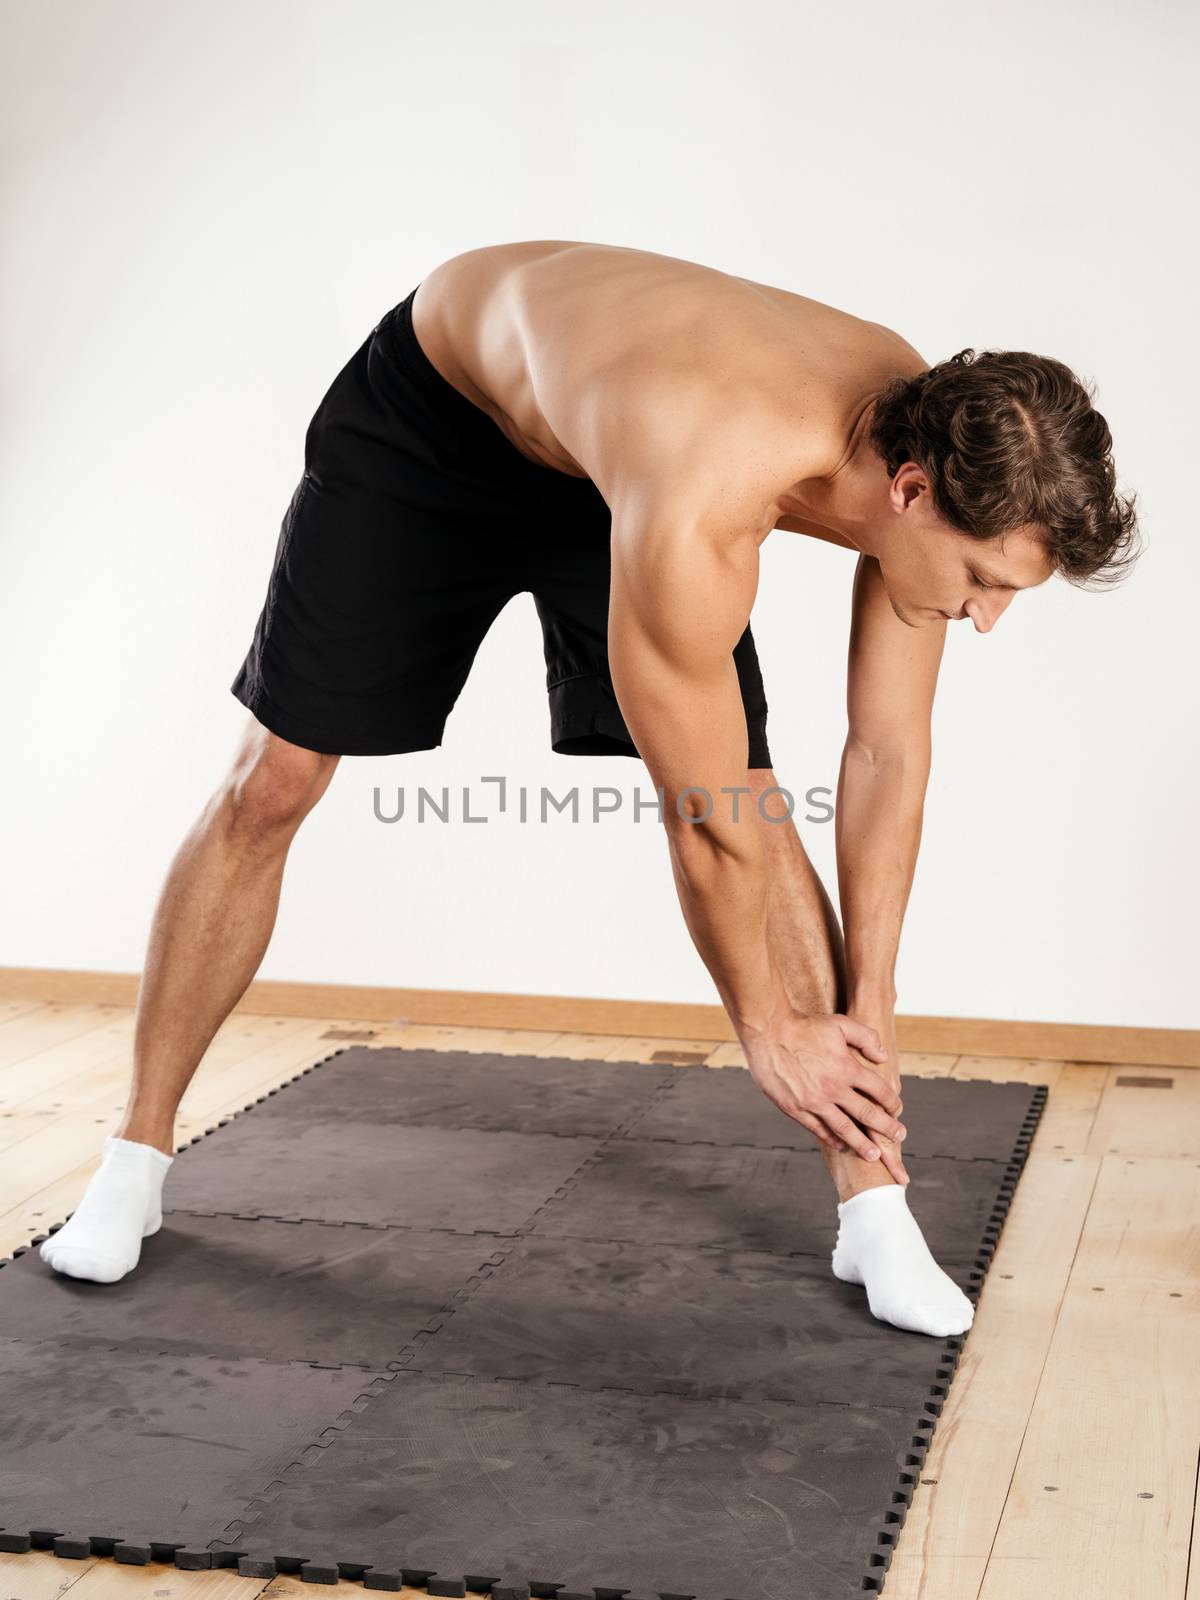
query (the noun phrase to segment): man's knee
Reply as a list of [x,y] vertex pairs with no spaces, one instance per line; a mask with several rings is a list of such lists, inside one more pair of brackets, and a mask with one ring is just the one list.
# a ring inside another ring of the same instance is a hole
[[245,838],[255,839],[292,833],[325,792],[340,757],[309,750],[290,743],[256,724],[249,728],[224,784],[222,794],[230,830]]
[[[756,813],[766,821],[777,824],[790,820],[794,811],[794,800],[779,782],[772,767],[749,767],[747,781]],[[783,833],[783,829],[775,827],[774,832]]]

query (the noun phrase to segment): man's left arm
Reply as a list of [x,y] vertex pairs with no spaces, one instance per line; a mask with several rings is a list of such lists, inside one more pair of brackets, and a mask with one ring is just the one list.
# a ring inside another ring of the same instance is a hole
[[839,777],[835,827],[837,863],[847,974],[846,1014],[877,1029],[891,1058],[882,1071],[900,1081],[894,1022],[896,956],[920,841],[931,750],[930,718],[945,636],[944,621],[917,629],[901,621],[890,605],[876,559],[861,556],[854,581],[847,687],[848,732]]

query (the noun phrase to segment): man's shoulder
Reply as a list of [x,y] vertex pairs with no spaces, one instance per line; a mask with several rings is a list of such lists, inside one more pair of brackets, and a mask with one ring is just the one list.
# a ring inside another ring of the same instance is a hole
[[870,346],[873,355],[887,367],[895,367],[897,375],[913,376],[928,369],[931,364],[904,336],[884,324],[872,323],[867,325],[872,331]]
[[646,503],[687,505],[699,515],[710,505],[715,515],[766,516],[776,497],[797,482],[831,473],[841,458],[864,392],[850,384],[826,385],[799,372],[787,376],[735,365],[718,372],[701,362],[662,352],[652,357],[640,356],[596,377],[588,399],[586,429],[575,441],[576,454],[612,507],[634,495]]
[[765,521],[769,503],[792,481],[812,474],[812,465],[828,454],[834,442],[823,427],[808,426],[802,433],[752,385],[715,383],[702,373],[659,364],[635,374],[628,371],[595,396],[596,411],[580,458],[616,516],[629,511],[645,518],[657,511],[698,520],[710,517],[741,523]]

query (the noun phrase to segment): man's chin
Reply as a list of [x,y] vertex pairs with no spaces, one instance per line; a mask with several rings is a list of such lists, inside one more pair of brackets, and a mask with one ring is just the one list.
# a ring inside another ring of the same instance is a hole
[[894,613],[905,625],[917,629],[929,626],[933,618],[925,616],[919,612],[911,611],[900,603],[889,593],[888,599]]

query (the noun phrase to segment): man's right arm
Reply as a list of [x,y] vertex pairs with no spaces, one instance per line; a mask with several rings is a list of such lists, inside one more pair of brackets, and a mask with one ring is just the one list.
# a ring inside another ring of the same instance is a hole
[[[609,665],[621,712],[656,787],[663,791],[663,814],[674,876],[685,921],[747,1054],[756,1081],[772,1101],[830,1145],[846,1144],[868,1160],[873,1146],[856,1122],[895,1139],[900,1098],[886,1079],[851,1053],[851,1045],[876,1062],[887,1058],[874,1031],[844,1017],[807,1017],[792,1009],[767,939],[767,867],[746,784],[748,747],[744,708],[732,652],[747,622],[757,583],[758,549],[751,533],[717,533],[710,520],[684,514],[668,518],[614,513],[608,635]],[[899,1156],[884,1153],[889,1170]]]

